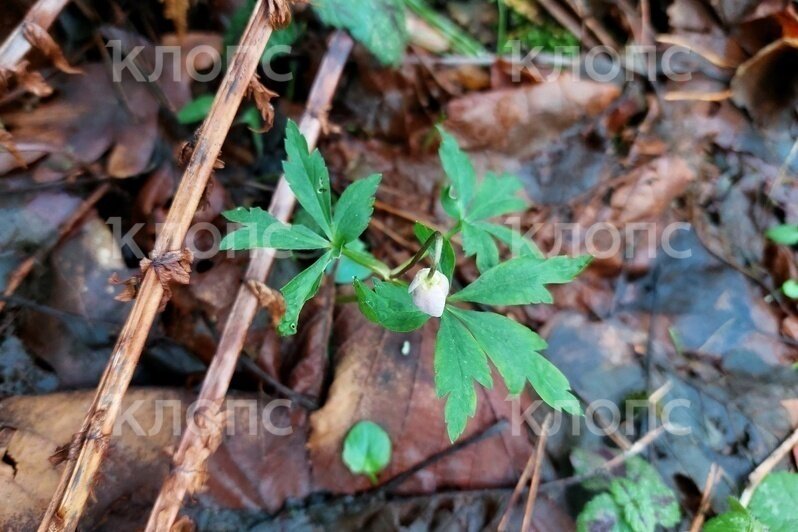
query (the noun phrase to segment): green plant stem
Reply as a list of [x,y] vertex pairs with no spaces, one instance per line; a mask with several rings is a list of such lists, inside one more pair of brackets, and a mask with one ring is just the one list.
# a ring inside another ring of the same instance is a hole
[[455,52],[463,55],[472,56],[480,56],[485,55],[489,52],[479,42],[464,31],[448,18],[440,14],[428,5],[425,0],[404,0],[408,8],[430,25],[442,33],[445,37],[449,39],[451,48]]
[[441,238],[441,233],[437,231],[430,235],[416,254],[402,265],[391,272],[391,278],[394,279],[400,277],[406,273],[425,256],[426,252],[435,241]]
[[504,0],[496,0],[498,9],[497,38],[497,54],[502,54],[506,46],[507,36],[507,7],[505,4]]

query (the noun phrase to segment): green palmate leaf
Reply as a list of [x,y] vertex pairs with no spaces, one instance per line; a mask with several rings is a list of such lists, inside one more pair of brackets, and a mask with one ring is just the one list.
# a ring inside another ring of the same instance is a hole
[[744,507],[735,498],[729,497],[729,511],[708,521],[703,528],[703,532],[769,532],[769,528],[759,521]]
[[339,246],[355,240],[365,231],[371,219],[376,191],[381,179],[380,174],[375,174],[366,178],[356,181],[348,186],[344,191],[335,206],[333,222],[334,230],[334,243]]
[[544,255],[540,250],[533,240],[526,237],[519,232],[502,225],[488,222],[478,222],[474,225],[489,233],[497,239],[507,245],[513,255],[532,256],[544,259]]
[[625,522],[622,515],[622,510],[615,502],[610,494],[605,493],[592,498],[580,513],[577,520],[577,532],[584,532],[603,531],[610,532],[632,532],[632,530]]
[[453,201],[457,209],[457,214],[448,213],[454,217],[465,218],[474,195],[476,184],[476,174],[470,159],[460,148],[455,139],[439,125],[438,130],[441,136],[442,140],[439,150],[439,155],[444,171],[452,184],[448,194]]
[[577,522],[577,531],[604,530],[642,532],[653,532],[659,527],[672,527],[678,524],[681,518],[679,504],[674,494],[662,481],[656,470],[640,458],[629,459],[626,465],[626,476],[612,480],[609,486],[609,492],[599,495],[591,500],[581,512]]
[[308,268],[300,273],[285,285],[281,290],[286,306],[286,312],[278,327],[278,332],[282,335],[291,335],[296,333],[299,313],[306,302],[315,295],[319,287],[326,268],[332,260],[333,252],[328,251]]
[[549,304],[553,302],[552,294],[546,289],[546,285],[569,283],[589,264],[591,257],[585,256],[573,258],[562,256],[545,259],[529,256],[522,256],[504,262],[485,272],[475,281],[459,292],[449,297],[453,301],[465,301],[483,304],[500,306],[545,303]]
[[404,6],[402,0],[317,0],[312,3],[319,18],[327,25],[348,30],[352,36],[365,46],[384,64],[397,65],[403,58],[407,40]]
[[[439,267],[439,269],[451,282],[456,263],[456,256],[450,240],[444,238]],[[423,245],[435,233],[434,229],[430,228],[419,222],[415,222],[414,229],[414,233],[419,243]],[[427,255],[431,252],[428,251]]]
[[250,209],[240,208],[224,212],[223,215],[229,220],[243,225],[243,227],[227,235],[220,244],[220,250],[234,250],[251,249],[265,247],[286,250],[309,250],[330,248],[329,242],[308,228],[301,225],[286,225],[279,221],[266,211],[258,207]]
[[514,320],[498,314],[487,312],[480,312],[448,307],[447,311],[463,323],[479,347],[496,367],[503,379],[509,392],[514,395],[520,393],[528,380],[541,398],[554,409],[581,416],[581,408],[578,400],[570,391],[570,385],[566,376],[538,352],[548,345],[539,335]]
[[495,242],[489,233],[477,225],[463,220],[462,225],[463,248],[467,257],[475,256],[477,267],[481,273],[489,270],[499,263],[499,251]]
[[795,504],[798,500],[798,474],[786,472],[776,472],[768,475],[755,491],[748,508],[755,518],[769,528],[771,532],[793,532],[798,530],[798,508]]
[[489,172],[485,176],[478,189],[472,204],[465,218],[474,222],[525,210],[528,205],[526,201],[518,196],[518,192],[522,190],[523,186],[519,179],[515,176],[505,175],[501,177]]
[[390,438],[384,429],[372,421],[360,421],[351,428],[344,441],[342,459],[349,470],[355,474],[362,474],[368,476],[371,481],[376,484],[378,475],[389,463],[391,459],[392,449]]
[[300,132],[295,122],[289,120],[287,125],[285,147],[289,159],[283,163],[285,177],[289,185],[299,202],[328,238],[333,241],[331,197],[329,175],[326,165],[320,153],[316,150],[309,152],[307,142]]
[[492,387],[492,379],[486,356],[462,322],[447,310],[442,316],[436,342],[434,366],[436,390],[437,396],[447,398],[444,413],[449,437],[453,443],[464,431],[468,418],[476,414],[477,396],[474,386],[475,381],[488,388]]
[[205,119],[209,113],[215,97],[214,94],[205,94],[189,102],[178,111],[177,116],[178,123],[186,125],[199,122]]
[[374,280],[374,290],[370,289],[360,281],[356,279],[354,285],[360,309],[364,316],[371,321],[393,331],[400,332],[408,332],[418,329],[428,321],[429,315],[422,312],[414,305],[406,284],[395,282],[382,282],[378,280]]
[[766,235],[769,239],[779,244],[786,245],[794,245],[798,244],[798,225],[785,224],[783,225],[776,226],[767,230]]

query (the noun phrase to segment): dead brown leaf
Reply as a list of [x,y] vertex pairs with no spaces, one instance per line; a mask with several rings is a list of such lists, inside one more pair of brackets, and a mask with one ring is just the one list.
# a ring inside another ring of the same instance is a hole
[[160,309],[162,311],[172,296],[171,282],[187,285],[190,281],[191,265],[193,258],[193,254],[187,247],[186,249],[168,252],[160,256],[142,259],[140,267],[142,274],[146,274],[149,269],[153,268],[164,291]]
[[615,211],[611,219],[621,222],[629,222],[655,218],[665,211],[673,200],[682,195],[696,176],[695,172],[683,159],[673,156],[662,156],[635,170],[624,186],[614,192],[611,199],[611,205]]
[[264,123],[261,132],[266,132],[272,128],[274,119],[274,107],[270,101],[280,95],[270,90],[262,84],[256,74],[250,81],[247,92],[247,97],[252,99],[260,113]]
[[15,143],[12,135],[7,130],[0,130],[0,147],[4,148],[10,154],[21,167],[27,167],[27,163],[20,152]]
[[[5,503],[0,506],[0,527],[4,530],[32,530],[36,528],[60,477],[60,470],[52,466],[48,458],[56,449],[66,443],[80,426],[86,411],[92,401],[93,392],[76,392],[29,397],[14,397],[0,403],[0,453],[9,458],[0,464],[0,497]],[[114,513],[114,502],[125,497],[129,504],[141,504],[142,494],[157,490],[170,462],[164,449],[176,443],[176,436],[171,429],[174,417],[181,413],[172,408],[158,408],[159,401],[173,401],[188,398],[182,393],[165,390],[129,390],[123,401],[122,411],[132,413],[127,422],[122,423],[102,468],[98,487],[93,492],[93,501],[83,521],[83,526],[93,528],[103,519]],[[147,512],[141,512],[135,521],[127,522],[125,529],[135,529]],[[159,430],[151,430],[159,421],[161,425]]]
[[58,45],[46,30],[37,24],[26,22],[23,26],[23,34],[25,38],[32,46],[40,51],[51,60],[54,66],[61,71],[68,74],[81,74],[82,70],[76,67],[72,67],[66,59],[61,49]]
[[285,300],[280,292],[269,287],[264,283],[255,279],[247,279],[247,285],[256,297],[261,307],[267,310],[271,318],[273,325],[277,327],[285,314],[286,308]]
[[127,302],[135,300],[137,296],[141,282],[141,277],[136,276],[123,280],[119,277],[117,273],[113,273],[108,281],[110,285],[119,286],[123,286],[123,291],[116,295],[114,299],[121,302]]
[[779,123],[791,120],[789,110],[793,108],[798,100],[798,38],[784,38],[770,44],[762,49],[753,57],[738,68],[731,82],[732,98],[736,105],[748,110],[758,122],[772,126],[775,121]]
[[568,128],[587,116],[594,116],[605,109],[620,93],[620,89],[615,85],[575,79],[569,76],[560,76],[557,80],[536,85],[471,94],[451,101],[447,107],[445,127],[457,137],[465,150],[490,150],[525,158],[529,157]]
[[[379,477],[383,481],[403,472],[436,453],[450,447],[443,416],[444,402],[435,395],[433,364],[435,325],[431,322],[421,329],[409,334],[392,333],[366,321],[355,308],[350,306],[342,309],[336,321],[336,336],[341,342],[337,349],[335,375],[326,404],[311,415],[311,434],[308,444],[315,482],[320,489],[349,493],[369,488],[370,482],[364,477],[357,477],[348,471],[340,457],[344,436],[357,421],[369,419],[384,428],[391,437],[394,451],[390,465]],[[401,486],[400,491],[432,492],[443,486],[471,489],[507,485],[515,481],[531,451],[531,446],[524,431],[514,437],[507,428],[499,435],[488,438],[448,457],[417,473]],[[511,416],[511,403],[505,400],[507,393],[499,381],[492,390],[479,389],[479,406],[463,437],[468,438],[494,424],[497,419]]]

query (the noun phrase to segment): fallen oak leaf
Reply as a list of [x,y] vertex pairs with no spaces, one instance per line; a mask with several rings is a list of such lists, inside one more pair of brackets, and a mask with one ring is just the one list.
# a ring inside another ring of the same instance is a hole
[[259,80],[256,74],[250,81],[247,92],[247,97],[253,100],[264,122],[263,128],[259,133],[265,132],[272,128],[274,119],[275,112],[271,100],[280,96],[266,87]]
[[255,279],[250,279],[246,282],[248,287],[256,297],[261,307],[268,311],[275,327],[278,326],[286,312],[286,306],[285,299],[279,291],[272,289],[262,282]]
[[81,69],[71,66],[65,57],[61,49],[58,45],[46,30],[37,24],[26,22],[23,26],[23,35],[28,42],[35,48],[39,50],[52,61],[54,66],[59,70],[68,74],[80,74],[84,72]]
[[164,291],[163,297],[160,304],[159,311],[163,311],[166,305],[172,296],[171,282],[187,285],[190,281],[191,265],[193,258],[193,254],[188,248],[181,250],[167,252],[162,255],[154,257],[142,259],[140,266],[143,275],[151,268],[154,270]]

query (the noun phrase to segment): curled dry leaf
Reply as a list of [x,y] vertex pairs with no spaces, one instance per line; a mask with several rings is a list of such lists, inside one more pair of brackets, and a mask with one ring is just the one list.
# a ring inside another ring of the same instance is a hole
[[247,97],[252,99],[259,111],[264,122],[263,128],[261,132],[265,132],[272,128],[274,117],[274,108],[270,101],[278,96],[278,94],[270,90],[261,83],[257,76],[253,76],[249,84],[247,92]]
[[43,76],[37,72],[32,72],[28,70],[29,61],[21,61],[17,66],[12,69],[4,69],[0,68],[0,95],[8,91],[13,81],[15,81],[17,86],[23,91],[34,95],[41,98],[44,98],[52,94],[53,90],[51,86],[45,81]]
[[141,276],[136,276],[123,280],[115,272],[108,280],[109,284],[116,286],[122,285],[123,289],[114,299],[121,302],[128,302],[136,299],[141,282]]
[[168,252],[160,256],[142,260],[140,265],[142,274],[146,274],[149,269],[153,268],[164,291],[160,309],[162,311],[172,296],[172,291],[170,285],[171,282],[188,285],[190,281],[191,265],[193,258],[192,252],[188,248],[181,250]]
[[23,34],[25,39],[29,41],[31,45],[39,50],[52,61],[54,66],[63,72],[70,74],[78,74],[83,73],[81,69],[71,66],[58,45],[44,28],[36,24],[26,22],[23,27]]
[[253,292],[262,308],[266,309],[271,317],[273,325],[277,327],[282,319],[286,311],[286,303],[281,293],[268,287],[265,283],[255,279],[248,279],[247,284],[248,288]]
[[798,38],[784,38],[770,44],[762,49],[753,57],[738,68],[731,82],[732,98],[735,104],[748,110],[757,121],[771,125],[773,121],[777,122],[788,121],[790,114],[788,110],[793,108],[798,100],[798,76],[794,67],[798,60]]
[[292,0],[267,0],[269,16],[269,23],[274,29],[278,30],[284,28],[290,24],[291,20],[291,8]]
[[5,130],[0,130],[0,146],[8,152],[22,168],[27,167],[27,163],[17,147],[11,134]]

